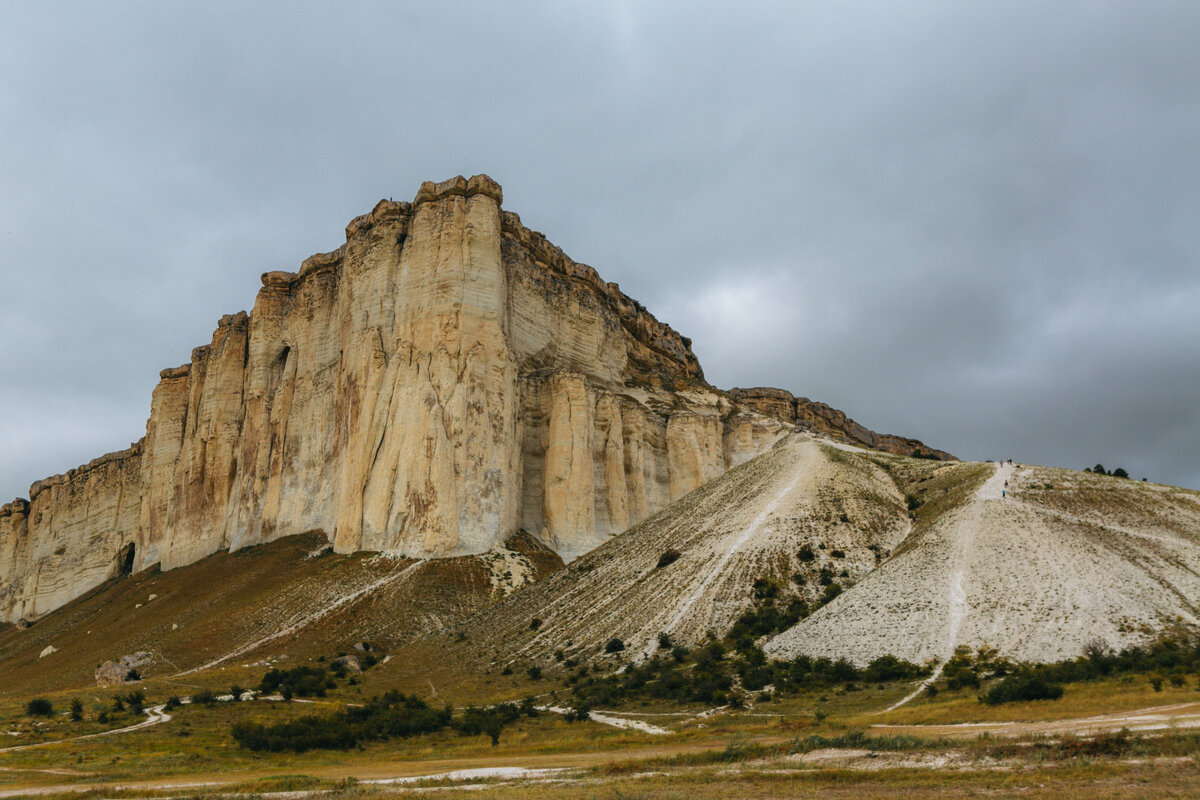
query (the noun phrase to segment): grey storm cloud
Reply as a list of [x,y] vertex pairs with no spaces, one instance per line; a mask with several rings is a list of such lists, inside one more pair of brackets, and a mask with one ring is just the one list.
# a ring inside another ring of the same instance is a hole
[[1005,2],[396,4],[392,3],[4,3],[0,40],[0,496],[25,496],[29,484],[140,438],[159,369],[187,361],[191,348],[207,342],[219,315],[251,306],[261,271],[296,268],[306,256],[338,247],[344,224],[383,197],[410,198],[422,180],[487,172],[505,187],[505,206],[691,338],[709,380],[719,386],[775,385],[835,405],[875,430],[914,436],[968,459],[1003,458],[1075,467],[1102,462],[1154,480],[1200,488],[1200,20],[1196,2]]

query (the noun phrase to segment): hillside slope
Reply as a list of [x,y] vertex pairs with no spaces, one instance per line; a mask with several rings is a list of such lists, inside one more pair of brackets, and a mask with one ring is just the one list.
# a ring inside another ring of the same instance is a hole
[[774,639],[766,648],[769,655],[788,658],[799,653],[849,658],[861,664],[887,652],[914,661],[945,659],[958,645],[995,647],[1013,659],[1048,661],[1077,656],[1090,641],[1116,648],[1143,643],[1166,629],[1200,627],[1200,493],[1061,469],[988,465],[991,475],[962,501],[918,525],[911,540],[867,578],[809,618]]
[[[667,633],[675,644],[693,645],[709,634],[725,635],[739,617],[769,599],[779,609],[800,598],[818,610],[764,642],[767,655],[786,659],[802,653],[865,663],[887,653],[915,662],[945,660],[957,645],[989,645],[1018,660],[1049,661],[1078,655],[1093,640],[1117,648],[1146,642],[1168,630],[1200,628],[1200,493],[1059,469],[917,459],[864,450],[797,433],[560,571],[468,619],[459,628],[461,654],[497,664],[554,664],[557,650],[566,658],[595,659],[613,637],[627,645],[620,657],[642,659],[658,649],[658,634]],[[830,579],[845,590],[823,606],[817,599]]]
[[[266,659],[280,659],[286,664],[349,650],[354,643],[367,640],[386,650],[448,627],[521,586],[563,566],[559,558],[530,537],[518,534],[504,546],[480,555],[428,560],[332,553],[321,534],[306,534],[229,554],[216,554],[191,565],[166,572],[151,570],[110,581],[22,630],[10,625],[0,628],[0,695],[92,686],[96,664],[141,651],[151,655],[141,672],[147,678],[185,676],[199,669],[234,667]],[[48,646],[56,651],[41,656]]]
[[[635,656],[655,651],[660,631],[683,645],[701,641],[708,633],[723,634],[737,617],[754,606],[756,591],[812,600],[824,590],[818,577],[823,567],[841,583],[860,579],[908,535],[909,523],[903,497],[885,472],[867,460],[843,456],[842,452],[802,434],[793,434],[760,457],[734,469],[556,573],[472,618],[460,628],[470,650],[505,662],[515,660],[543,661],[560,649],[568,657],[592,658],[614,637],[621,639]],[[800,554],[806,543],[812,551],[808,560]]]

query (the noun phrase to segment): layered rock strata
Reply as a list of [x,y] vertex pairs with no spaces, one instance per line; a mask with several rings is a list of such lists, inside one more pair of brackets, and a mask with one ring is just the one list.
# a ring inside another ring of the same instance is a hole
[[785,390],[766,387],[736,388],[729,390],[730,398],[742,406],[794,424],[800,429],[869,449],[874,449],[901,455],[949,461],[957,460],[952,454],[929,447],[919,440],[887,434],[878,434],[847,417],[845,413],[826,404],[795,396]]
[[501,188],[486,175],[423,184],[412,203],[384,201],[346,227],[346,242],[334,252],[309,257],[296,272],[266,272],[252,311],[222,317],[209,344],[193,350],[189,363],[160,372],[144,439],[130,449],[34,485],[29,501],[16,501],[0,510],[0,620],[34,619],[122,572],[183,566],[215,552],[264,543],[286,535],[320,530],[339,552],[367,550],[431,557],[481,553],[524,529],[570,560],[773,444],[797,422],[795,412],[778,413],[750,396],[728,395],[707,385],[688,341],[583,263],[577,263],[501,206]]

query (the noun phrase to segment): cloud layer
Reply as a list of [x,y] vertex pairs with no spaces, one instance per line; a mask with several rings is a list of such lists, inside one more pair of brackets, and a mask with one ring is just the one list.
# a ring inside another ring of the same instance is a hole
[[1102,462],[1151,479],[1200,489],[1200,146],[1200,4],[1046,3],[762,4],[702,8],[695,4],[522,3],[519,13],[497,4],[98,4],[9,5],[0,39],[0,249],[5,303],[0,325],[0,496],[25,495],[28,484],[141,437],[158,369],[184,362],[224,313],[250,307],[261,271],[295,268],[306,255],[338,246],[345,223],[383,197],[410,198],[421,181],[486,171],[505,186],[505,205],[691,338],[709,380],[719,386],[775,385],[838,406],[873,429],[918,437],[965,458],[1002,458],[1076,467]]

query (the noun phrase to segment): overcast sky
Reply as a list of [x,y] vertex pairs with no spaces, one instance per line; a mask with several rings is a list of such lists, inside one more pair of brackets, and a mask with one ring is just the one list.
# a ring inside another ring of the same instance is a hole
[[773,385],[829,403],[875,430],[913,436],[967,459],[1002,458],[1078,468],[1098,462],[1156,480],[1200,489],[1200,2],[788,2],[776,4],[500,3],[20,3],[0,2],[0,497],[27,496],[28,484],[141,438],[159,369],[184,363],[224,313],[250,308],[264,270],[296,270],[304,257],[340,246],[345,224],[383,197],[411,199],[421,181],[486,172],[503,185],[506,207],[689,337],[710,381],[719,387]]

